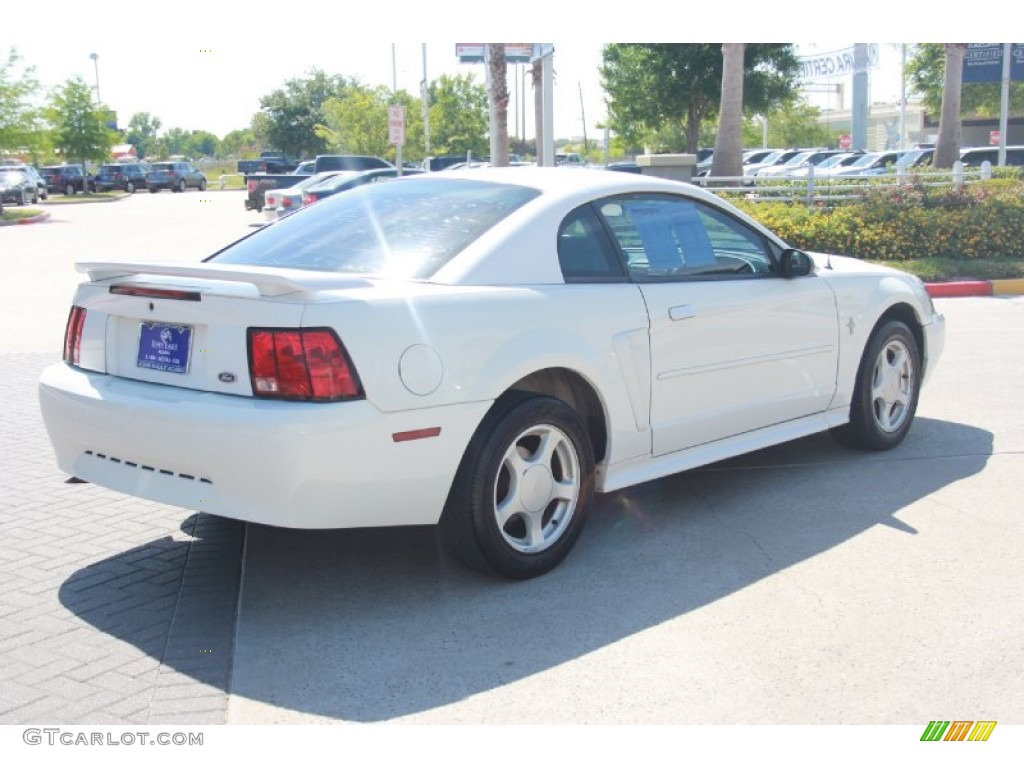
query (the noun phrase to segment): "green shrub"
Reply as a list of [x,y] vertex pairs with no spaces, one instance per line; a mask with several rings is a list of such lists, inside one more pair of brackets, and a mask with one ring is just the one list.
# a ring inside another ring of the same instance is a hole
[[973,183],[960,191],[927,187],[918,182],[897,187],[869,189],[860,200],[829,206],[810,206],[797,202],[755,202],[741,198],[731,201],[794,246],[806,250],[828,252],[879,261],[899,261],[938,258],[966,260],[977,259],[1024,259],[1024,182],[1018,177]]

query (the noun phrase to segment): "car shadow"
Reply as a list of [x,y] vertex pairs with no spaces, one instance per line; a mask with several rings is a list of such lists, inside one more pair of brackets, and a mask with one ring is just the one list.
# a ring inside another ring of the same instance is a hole
[[[862,453],[838,446],[826,435],[818,435],[596,498],[586,530],[569,558],[553,572],[528,582],[511,582],[467,571],[439,552],[433,527],[302,532],[249,524],[231,690],[234,695],[317,716],[360,722],[379,722],[431,710],[525,678],[573,660],[730,595],[795,564],[821,554],[880,523],[912,536],[917,530],[899,519],[900,510],[951,484],[982,471],[993,449],[992,433],[964,424],[919,418],[906,442],[886,454]],[[134,614],[146,610],[144,603],[116,614],[81,610],[72,596],[71,583],[112,566],[105,560],[70,579],[66,606],[97,627],[162,659],[159,644],[133,635]],[[220,686],[222,678],[205,680],[201,669],[188,672],[204,682]],[[133,549],[112,560],[130,562],[137,552]]]

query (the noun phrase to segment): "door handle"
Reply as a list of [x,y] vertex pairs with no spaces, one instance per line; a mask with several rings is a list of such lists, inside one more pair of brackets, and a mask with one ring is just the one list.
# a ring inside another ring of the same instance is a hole
[[673,321],[687,319],[695,317],[697,313],[696,308],[690,305],[680,305],[669,308],[669,316]]

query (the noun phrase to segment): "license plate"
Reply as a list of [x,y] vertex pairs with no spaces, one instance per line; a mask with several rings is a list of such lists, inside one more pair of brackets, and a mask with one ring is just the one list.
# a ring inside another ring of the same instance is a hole
[[137,366],[163,372],[183,374],[188,372],[192,330],[190,326],[155,323],[141,323],[140,332]]

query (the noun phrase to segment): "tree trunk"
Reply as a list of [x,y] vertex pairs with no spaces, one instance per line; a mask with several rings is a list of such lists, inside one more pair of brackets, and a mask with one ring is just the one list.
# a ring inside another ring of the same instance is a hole
[[490,107],[492,116],[491,125],[491,167],[504,167],[509,165],[509,147],[507,117],[509,100],[505,46],[501,43],[490,43],[488,47],[488,63],[490,78]]
[[544,121],[543,64],[543,60],[539,58],[532,63],[531,76],[535,100],[535,159],[538,166],[543,165],[543,156],[542,149],[543,145]]
[[967,44],[961,43],[944,44],[945,56],[945,66],[938,136],[932,164],[936,168],[951,168],[959,158],[961,131],[961,106],[963,62]]
[[722,43],[723,68],[719,118],[710,175],[715,176],[738,177],[742,175],[742,140],[744,61],[745,44]]

